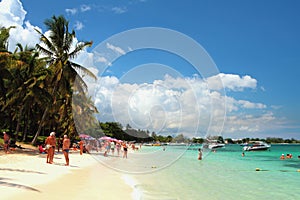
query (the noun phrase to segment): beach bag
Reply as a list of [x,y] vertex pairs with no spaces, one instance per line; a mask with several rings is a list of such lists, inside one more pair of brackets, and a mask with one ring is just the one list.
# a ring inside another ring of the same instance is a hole
[[50,144],[47,144],[46,147],[47,151],[51,146]]

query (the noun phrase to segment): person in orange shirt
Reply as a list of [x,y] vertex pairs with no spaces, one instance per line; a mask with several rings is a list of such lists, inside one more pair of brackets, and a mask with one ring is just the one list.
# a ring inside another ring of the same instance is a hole
[[62,146],[64,157],[65,155],[66,164],[64,165],[69,166],[69,152],[70,144],[70,140],[67,135],[64,135],[63,144],[63,148]]
[[77,144],[79,144],[80,150],[80,155],[84,154],[83,153],[83,148],[84,142],[82,140]]

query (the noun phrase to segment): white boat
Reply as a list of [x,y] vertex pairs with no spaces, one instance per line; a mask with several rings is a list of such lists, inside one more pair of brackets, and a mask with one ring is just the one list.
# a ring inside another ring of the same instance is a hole
[[243,150],[246,151],[260,151],[267,150],[272,146],[264,142],[260,141],[256,141],[256,142],[249,144],[248,145],[243,147]]
[[188,144],[183,142],[181,143],[169,143],[166,145],[173,146],[187,146]]
[[212,143],[208,145],[209,150],[210,149],[214,149],[221,148],[225,147],[225,144],[223,143]]
[[207,142],[203,144],[203,147],[206,148],[211,149],[224,148],[225,146],[225,144],[220,141],[216,140],[207,140]]

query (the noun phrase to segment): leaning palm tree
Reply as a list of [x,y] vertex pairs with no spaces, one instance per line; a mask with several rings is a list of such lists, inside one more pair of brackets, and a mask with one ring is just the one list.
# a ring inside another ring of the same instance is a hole
[[[75,79],[80,81],[81,86],[78,91],[82,92],[86,90],[87,86],[83,80],[79,75],[76,70],[80,70],[84,74],[96,79],[96,77],[94,74],[84,67],[71,61],[73,59],[86,47],[92,46],[92,42],[78,42],[75,46],[73,50],[71,50],[74,41],[75,35],[74,29],[71,33],[68,28],[69,22],[62,16],[54,16],[50,19],[45,20],[45,24],[50,33],[49,37],[37,30],[36,31],[40,34],[40,38],[41,44],[37,44],[36,46],[39,51],[47,57],[48,67],[52,70],[53,74],[50,80],[52,87],[51,93],[54,97],[54,104],[56,104],[56,100],[62,95],[66,96],[66,92],[71,91],[70,87],[72,87]],[[39,135],[47,114],[49,110],[49,106],[47,106],[39,123],[38,129],[32,141],[34,145]],[[63,85],[69,88],[62,89]]]

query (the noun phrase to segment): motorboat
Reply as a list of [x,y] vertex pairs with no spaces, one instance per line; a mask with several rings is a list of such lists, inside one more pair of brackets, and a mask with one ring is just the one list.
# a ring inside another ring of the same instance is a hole
[[225,146],[225,144],[223,143],[210,143],[212,144],[208,144],[208,148],[211,149],[224,148]]
[[224,148],[225,146],[225,144],[220,141],[216,140],[207,140],[207,142],[202,146],[205,148],[211,149]]
[[267,150],[272,146],[264,142],[260,141],[256,141],[256,142],[249,144],[248,145],[243,147],[243,150],[246,151],[262,151]]

